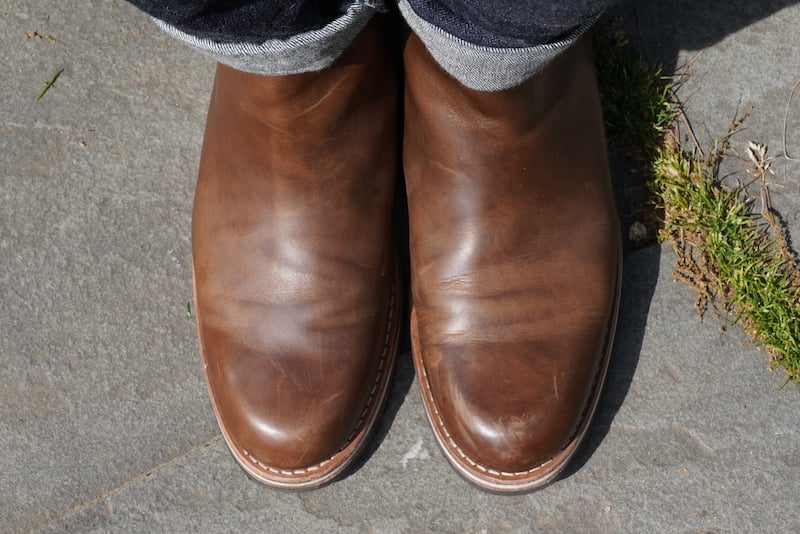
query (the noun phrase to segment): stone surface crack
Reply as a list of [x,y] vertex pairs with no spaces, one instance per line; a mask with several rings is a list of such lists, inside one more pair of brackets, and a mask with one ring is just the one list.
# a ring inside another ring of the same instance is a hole
[[51,130],[59,132],[64,132],[71,131],[75,128],[71,125],[52,124],[41,122],[23,123],[9,122],[0,123],[0,128],[13,128],[34,130],[38,129]]
[[34,532],[46,529],[54,525],[87,508],[105,500],[132,485],[158,472],[180,460],[221,440],[223,436],[220,434],[203,443],[193,447],[163,462],[152,467],[146,471],[131,478],[118,486],[107,491],[89,500],[85,501],[70,508],[56,517],[39,526],[33,528],[30,532]]

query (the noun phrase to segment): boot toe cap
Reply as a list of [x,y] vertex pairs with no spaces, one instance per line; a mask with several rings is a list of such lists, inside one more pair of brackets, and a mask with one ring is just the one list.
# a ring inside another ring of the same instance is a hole
[[[563,457],[570,454],[580,438],[597,385],[602,365],[598,354],[573,355],[574,365],[549,366],[546,362],[566,359],[536,353],[525,347],[486,348],[476,355],[474,346],[469,357],[446,354],[431,360],[456,363],[448,369],[432,369],[427,372],[426,385],[432,403],[435,407],[434,425],[448,455],[466,469],[502,478],[524,478],[560,469]],[[480,364],[470,364],[466,362],[492,362],[489,369]]]
[[319,365],[311,365],[305,357],[285,357],[280,365],[275,365],[275,358],[240,350],[238,357],[212,358],[219,366],[207,368],[211,397],[224,435],[237,459],[244,460],[255,470],[267,476],[271,474],[291,476],[320,470],[335,460],[336,455],[348,446],[359,429],[363,426],[365,414],[371,405],[370,388],[363,386],[363,376],[369,373],[374,380],[373,369],[362,369],[361,373],[330,372],[323,376],[313,377],[311,369],[319,369]]

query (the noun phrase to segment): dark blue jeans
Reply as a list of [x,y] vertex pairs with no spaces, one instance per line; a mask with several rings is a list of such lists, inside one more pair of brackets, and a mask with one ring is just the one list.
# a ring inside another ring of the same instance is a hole
[[[492,47],[526,47],[549,43],[569,34],[584,23],[594,18],[617,0],[409,0],[409,4],[420,17],[449,33],[473,44]],[[342,14],[351,1],[312,0],[128,0],[150,15],[188,33],[226,43],[260,42],[270,39],[282,39],[301,33],[321,28]]]
[[329,65],[376,12],[399,12],[441,66],[465,85],[477,90],[499,90],[514,86],[531,76],[578,38],[614,0],[256,0],[128,0],[156,19],[167,32],[222,62],[243,70],[269,75],[281,75],[317,70]]

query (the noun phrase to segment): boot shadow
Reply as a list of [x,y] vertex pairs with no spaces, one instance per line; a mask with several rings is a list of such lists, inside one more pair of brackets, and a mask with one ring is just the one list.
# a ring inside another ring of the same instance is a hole
[[[767,0],[760,2],[717,0],[675,0],[668,2],[644,2],[637,0],[624,0],[603,16],[607,23],[617,18],[621,23],[621,28],[650,62],[661,65],[663,74],[668,77],[675,75],[679,68],[678,59],[681,50],[699,50],[712,45],[729,35],[796,3],[800,0]],[[624,248],[626,252],[618,325],[607,377],[597,410],[584,442],[575,457],[560,478],[568,478],[580,470],[589,460],[608,433],[615,417],[627,396],[638,362],[647,323],[647,316],[659,274],[660,246],[654,245],[634,252],[636,245],[626,240]],[[636,220],[635,214],[643,211],[641,191],[646,190],[645,178],[633,173],[623,157],[611,150],[610,159],[623,235],[627,234],[630,224]],[[637,193],[630,195],[631,185]],[[636,269],[626,267],[635,263]]]

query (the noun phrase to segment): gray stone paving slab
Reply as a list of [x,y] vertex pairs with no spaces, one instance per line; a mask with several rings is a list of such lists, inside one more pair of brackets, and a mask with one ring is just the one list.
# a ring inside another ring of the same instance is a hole
[[[152,28],[148,20],[122,2],[5,2],[0,3],[0,47],[4,51],[0,93],[0,189],[3,198],[0,213],[0,326],[0,425],[0,515],[4,520],[0,529],[25,530],[47,521],[217,434],[207,403],[192,322],[185,319],[185,303],[191,298],[188,225],[206,96],[186,87],[205,87],[212,68],[204,59],[183,54]],[[60,68],[65,69],[55,85],[38,103],[34,99],[46,82]],[[26,37],[33,31],[44,37]]]
[[[189,229],[192,195],[213,64],[162,36],[144,16],[121,1],[41,2],[0,0],[0,95],[0,445],[0,531],[97,532],[191,531],[370,532],[798,532],[800,516],[795,510],[800,484],[800,395],[793,385],[780,390],[781,374],[768,371],[766,359],[735,327],[722,332],[716,319],[697,320],[690,290],[670,279],[672,255],[667,246],[646,248],[626,258],[622,313],[608,386],[587,445],[564,479],[532,495],[504,497],[481,493],[457,477],[444,461],[426,424],[408,355],[403,355],[390,404],[371,452],[348,478],[318,491],[296,494],[272,491],[247,479],[225,450],[208,403],[192,322],[185,319],[185,303],[191,299]],[[638,5],[643,36],[649,50],[672,70],[704,47],[682,92],[696,129],[705,124],[709,137],[723,133],[737,106],[754,105],[746,136],[735,140],[737,151],[752,137],[780,153],[783,113],[800,68],[799,6],[787,0],[716,2],[671,1]],[[796,163],[777,159],[775,199],[794,230],[799,196]],[[39,103],[33,98],[60,67],[65,72]],[[800,98],[791,107],[790,124],[800,126]],[[630,23],[631,2],[619,8]],[[791,141],[800,153],[799,133]]]
[[[269,490],[247,479],[235,466],[221,439],[190,453],[51,524],[45,532],[194,531],[219,532],[530,532],[792,532],[800,529],[800,518],[784,512],[793,509],[800,486],[797,396],[796,388],[779,389],[780,376],[764,372],[764,362],[738,335],[721,335],[714,321],[696,322],[688,289],[670,280],[671,251],[652,247],[628,257],[619,340],[615,349],[612,376],[590,442],[567,477],[542,491],[515,497],[488,495],[466,484],[446,465],[425,422],[416,385],[407,390],[413,371],[407,354],[403,356],[389,411],[391,420],[382,424],[378,448],[347,478],[320,490],[296,494]],[[675,335],[664,336],[664,326],[675,329]]]

